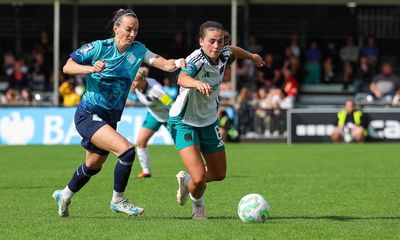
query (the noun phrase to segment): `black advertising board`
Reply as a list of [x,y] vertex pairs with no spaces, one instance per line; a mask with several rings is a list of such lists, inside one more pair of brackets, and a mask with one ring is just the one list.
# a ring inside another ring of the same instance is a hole
[[[287,115],[288,137],[288,143],[296,143],[329,142],[331,141],[330,136],[337,118],[337,113],[341,109],[293,109],[288,111]],[[394,108],[382,109],[366,108],[362,110],[366,115],[366,117],[368,124],[368,134],[367,141],[376,141],[393,142],[400,141],[400,109]]]

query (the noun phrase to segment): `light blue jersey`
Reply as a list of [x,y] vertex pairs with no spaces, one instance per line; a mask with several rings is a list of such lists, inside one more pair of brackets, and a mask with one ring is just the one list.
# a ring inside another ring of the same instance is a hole
[[100,118],[109,123],[115,123],[119,121],[122,114],[129,91],[133,80],[148,50],[142,43],[136,41],[129,46],[124,53],[120,54],[113,38],[95,41],[83,46],[69,55],[78,64],[93,66],[97,61],[104,59],[105,65],[105,69],[100,72],[87,75],[86,86],[86,90],[79,105],[78,110],[88,111],[99,116]]

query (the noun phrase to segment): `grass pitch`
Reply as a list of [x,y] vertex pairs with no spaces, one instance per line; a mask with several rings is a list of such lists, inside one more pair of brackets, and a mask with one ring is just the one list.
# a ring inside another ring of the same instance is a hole
[[[138,180],[134,178],[140,169],[136,159],[126,194],[133,202],[145,208],[145,214],[139,217],[133,217],[112,213],[109,207],[113,182],[113,170],[117,158],[111,156],[98,174],[74,198],[70,207],[70,219],[58,218],[56,205],[51,196],[53,191],[65,186],[76,167],[83,162],[84,152],[80,146],[24,146],[0,147],[0,239],[396,239],[400,239],[400,164],[398,144],[341,144],[337,145],[325,144],[292,145],[276,144],[227,144],[228,167],[227,178],[223,181],[208,184],[206,195],[206,209],[209,217],[208,221],[194,221],[190,219],[191,205],[179,206],[175,199],[176,185],[175,175],[183,166],[173,146],[150,146],[153,174],[152,179]],[[265,224],[243,224],[236,215],[237,204],[242,195],[256,191],[268,198],[272,211],[270,218]]]

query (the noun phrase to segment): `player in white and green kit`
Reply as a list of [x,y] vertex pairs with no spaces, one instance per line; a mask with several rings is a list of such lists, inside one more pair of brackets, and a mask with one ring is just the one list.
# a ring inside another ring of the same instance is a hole
[[147,107],[148,112],[146,116],[137,138],[137,153],[140,164],[142,168],[142,172],[136,178],[146,178],[151,177],[150,166],[150,158],[147,146],[147,144],[150,139],[159,129],[162,125],[166,126],[168,119],[168,112],[172,103],[172,99],[166,93],[161,85],[157,80],[148,77],[148,69],[144,67],[140,67],[132,85],[131,91],[135,91],[139,101]]
[[192,201],[192,219],[207,219],[204,207],[203,195],[207,182],[224,180],[226,173],[226,159],[223,140],[220,135],[217,116],[218,102],[218,90],[223,77],[226,66],[232,58],[243,58],[252,60],[256,66],[263,66],[263,61],[259,55],[250,53],[238,47],[230,46],[224,46],[224,40],[225,30],[219,22],[206,21],[200,28],[200,37],[199,41],[201,48],[196,50],[186,58],[186,66],[180,73],[178,77],[178,84],[181,88],[178,96],[170,111],[170,118],[168,122],[168,127],[180,156],[189,173],[182,171],[176,175],[179,186],[177,193],[177,200],[180,205],[184,205],[189,195]]

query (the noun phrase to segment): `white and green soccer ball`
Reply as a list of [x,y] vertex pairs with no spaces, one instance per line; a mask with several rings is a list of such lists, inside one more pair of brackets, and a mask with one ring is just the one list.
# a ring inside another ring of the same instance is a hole
[[248,194],[241,198],[238,205],[237,210],[238,215],[243,222],[248,223],[264,223],[267,219],[270,213],[270,207],[267,201],[262,195],[255,193],[250,193],[252,194]]

